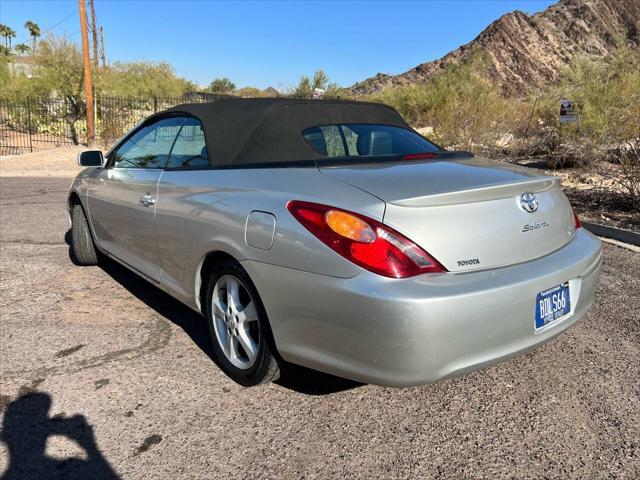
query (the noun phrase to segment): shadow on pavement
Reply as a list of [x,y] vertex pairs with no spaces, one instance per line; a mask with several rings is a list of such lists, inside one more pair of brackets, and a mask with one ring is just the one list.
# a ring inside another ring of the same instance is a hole
[[[204,353],[215,363],[213,352],[206,323],[203,317],[161,290],[148,282],[143,280],[137,275],[113,260],[101,255],[100,266],[104,271],[133,295],[162,316],[181,328]],[[290,364],[285,364],[281,372],[281,379],[276,383],[285,388],[307,395],[325,395],[354,388],[363,385],[359,383]],[[70,245],[71,239],[69,232],[65,236],[65,241]],[[70,249],[69,254],[71,261],[75,263]]]
[[[52,402],[50,395],[43,392],[31,392],[25,394],[8,404],[4,415],[3,428],[0,434],[0,440],[6,444],[9,454],[9,465],[2,479],[6,480],[38,478],[47,479],[118,479],[118,476],[98,449],[92,428],[83,415],[76,415],[71,417],[49,418],[49,412]],[[46,441],[52,435],[63,436],[76,443],[86,452],[86,459],[76,458],[58,459],[45,456]]]
[[287,363],[281,369],[281,378],[275,383],[285,388],[307,395],[326,395],[343,391],[349,390],[363,386],[364,384],[351,380],[335,376],[300,366]]

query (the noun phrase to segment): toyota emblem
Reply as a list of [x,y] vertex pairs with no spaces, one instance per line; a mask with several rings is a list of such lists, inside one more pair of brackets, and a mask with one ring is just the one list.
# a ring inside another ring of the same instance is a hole
[[531,213],[535,212],[538,208],[538,201],[536,197],[533,193],[528,192],[521,195],[520,200],[520,204],[523,209],[527,212]]

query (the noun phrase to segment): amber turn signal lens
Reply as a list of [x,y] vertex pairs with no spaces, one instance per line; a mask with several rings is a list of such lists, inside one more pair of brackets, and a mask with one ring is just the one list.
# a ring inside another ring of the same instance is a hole
[[369,224],[355,216],[345,212],[334,210],[329,210],[325,215],[325,220],[328,226],[336,233],[355,242],[366,243],[373,243],[376,239],[376,234]]

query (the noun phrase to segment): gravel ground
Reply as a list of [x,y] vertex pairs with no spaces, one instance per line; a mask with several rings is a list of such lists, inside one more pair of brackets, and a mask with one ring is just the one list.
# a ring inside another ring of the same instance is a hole
[[292,369],[282,382],[245,390],[227,379],[211,360],[205,326],[199,316],[111,261],[98,268],[73,266],[64,237],[68,227],[64,206],[68,178],[4,178],[0,178],[1,203],[0,220],[0,408],[1,412],[0,473],[9,478],[239,478],[640,478],[640,255],[614,246],[605,246],[605,267],[595,307],[580,323],[550,343],[517,359],[462,377],[419,388],[395,389],[362,385],[302,369]]

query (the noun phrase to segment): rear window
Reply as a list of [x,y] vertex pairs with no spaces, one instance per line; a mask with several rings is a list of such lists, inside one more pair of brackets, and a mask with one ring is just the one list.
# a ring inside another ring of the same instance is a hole
[[439,152],[440,148],[425,139],[411,130],[393,126],[369,124],[343,124],[339,125],[327,125],[308,128],[303,133],[304,138],[316,152],[329,158],[380,156],[396,156],[420,153]]

